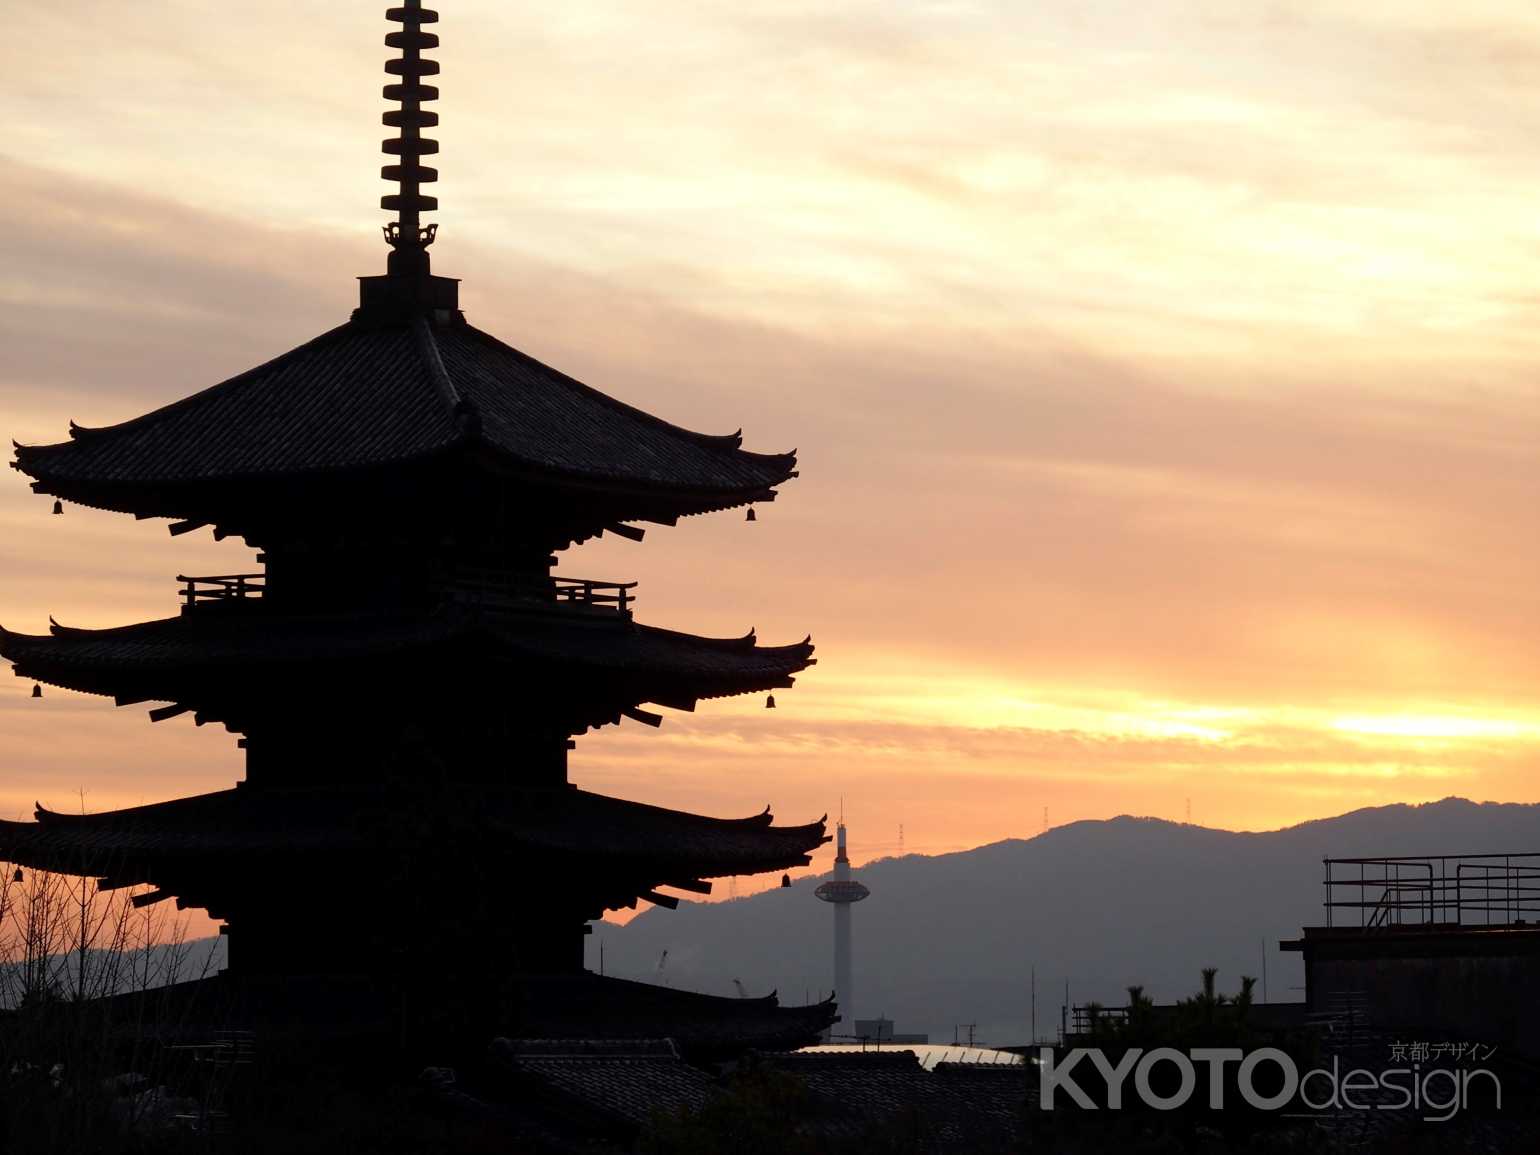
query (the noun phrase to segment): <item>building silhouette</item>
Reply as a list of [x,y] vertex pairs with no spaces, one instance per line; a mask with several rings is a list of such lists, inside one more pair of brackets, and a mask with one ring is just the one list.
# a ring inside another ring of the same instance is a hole
[[[0,857],[28,867],[97,878],[102,889],[150,885],[140,903],[169,899],[222,920],[230,941],[225,986],[270,991],[265,1013],[324,974],[361,1015],[395,1006],[402,983],[444,1001],[491,1033],[672,1038],[709,1049],[810,1042],[835,1018],[833,1002],[785,1009],[774,999],[714,999],[586,974],[581,938],[605,911],[710,891],[712,878],[795,869],[826,839],[824,821],[776,827],[769,812],[729,821],[592,794],[567,780],[574,738],[625,719],[655,727],[662,719],[647,704],[691,711],[704,699],[781,690],[813,662],[811,640],[767,647],[754,637],[706,638],[637,622],[635,583],[556,576],[561,551],[606,533],[641,541],[644,526],[769,502],[796,471],[795,455],[746,452],[739,437],[695,434],[607,396],[474,328],[458,309],[458,281],[430,272],[432,141],[434,14],[415,0],[392,10],[387,156],[387,273],[360,278],[359,305],[346,322],[250,371],[118,426],[70,428],[67,442],[17,448],[14,466],[54,501],[172,521],[172,535],[205,528],[256,548],[260,573],[182,577],[180,614],[106,630],[53,626],[45,636],[0,631],[0,651],[27,680],[150,706],[155,722],[183,713],[241,736],[246,777],[229,790],[104,813],[73,816],[38,807],[34,823],[0,823]],[[316,948],[341,939],[344,957]]]
[[1404,1033],[1403,1037],[1480,1043],[1489,1052],[1520,1056],[1531,1064],[1540,1054],[1540,1010],[1532,996],[1540,976],[1540,852],[1330,858],[1324,859],[1324,925],[1304,926],[1300,938],[1280,941],[1279,949],[1304,956],[1305,1011],[1337,1032],[1373,1039],[1386,1030]]

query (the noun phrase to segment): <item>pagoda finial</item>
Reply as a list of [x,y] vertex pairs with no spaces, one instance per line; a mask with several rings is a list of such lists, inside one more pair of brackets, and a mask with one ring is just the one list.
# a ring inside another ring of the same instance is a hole
[[421,130],[438,125],[438,114],[421,108],[423,103],[438,99],[438,88],[422,83],[422,77],[439,73],[439,62],[422,58],[421,51],[438,46],[438,36],[422,30],[422,25],[437,22],[437,12],[421,7],[421,0],[407,0],[403,6],[387,9],[387,19],[405,26],[386,35],[385,45],[402,50],[400,57],[387,60],[384,71],[400,79],[383,87],[385,98],[400,102],[400,107],[383,113],[383,124],[400,129],[397,136],[383,141],[382,152],[398,157],[400,162],[383,166],[380,173],[385,180],[398,183],[399,191],[381,197],[381,208],[397,212],[397,219],[383,227],[384,237],[392,248],[387,267],[392,276],[420,276],[429,273],[428,247],[435,238],[437,224],[421,225],[420,214],[437,208],[437,198],[420,193],[421,185],[437,181],[437,169],[420,164],[420,157],[438,153],[438,141],[421,136]]

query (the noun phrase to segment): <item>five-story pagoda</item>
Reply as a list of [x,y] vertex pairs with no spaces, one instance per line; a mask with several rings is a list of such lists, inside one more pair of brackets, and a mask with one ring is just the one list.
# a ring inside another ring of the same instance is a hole
[[[433,48],[436,14],[413,2],[391,10],[389,83],[384,177],[400,186],[380,203],[394,212],[387,274],[361,278],[360,305],[346,323],[251,371],[116,427],[72,427],[64,444],[17,447],[15,465],[40,493],[65,501],[242,538],[258,551],[261,574],[185,578],[179,615],[101,631],[55,626],[42,637],[0,630],[0,652],[24,679],[153,706],[154,720],[188,712],[242,735],[247,777],[232,790],[81,817],[38,808],[35,823],[0,823],[0,859],[99,879],[101,887],[152,886],[138,901],[172,898],[226,922],[231,976],[294,978],[324,969],[396,974],[421,959],[495,986],[511,976],[567,995],[539,999],[545,1032],[582,1033],[580,1006],[604,1019],[595,1033],[623,1033],[629,1007],[640,1032],[667,1028],[670,1014],[715,1023],[716,1038],[756,1042],[814,1037],[833,1015],[831,1003],[799,1010],[756,999],[752,1021],[741,1001],[687,997],[583,975],[581,937],[601,912],[645,901],[676,905],[665,889],[708,892],[710,878],[799,867],[825,839],[824,823],[776,828],[768,815],[723,821],[585,793],[566,781],[573,736],[627,717],[656,725],[647,703],[690,711],[700,699],[780,689],[813,662],[810,642],[767,648],[749,636],[719,641],[644,625],[634,620],[632,585],[555,577],[556,553],[607,531],[640,540],[643,524],[768,502],[795,471],[795,456],[745,452],[740,437],[694,434],[613,399],[474,329],[458,310],[456,281],[429,272],[431,153]],[[346,940],[346,964],[317,963],[315,942]]]

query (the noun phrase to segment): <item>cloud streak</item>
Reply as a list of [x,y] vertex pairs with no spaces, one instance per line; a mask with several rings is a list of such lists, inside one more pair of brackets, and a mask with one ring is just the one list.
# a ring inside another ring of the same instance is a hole
[[[1525,529],[1540,501],[1533,190],[1540,103],[1528,86],[1540,28],[1525,8],[1494,4],[1452,22],[1444,5],[1180,4],[1153,4],[566,5],[561,11],[467,2],[445,19],[440,272],[461,276],[472,321],[601,388],[696,429],[746,429],[752,449],[800,448],[804,475],[752,526],[723,517],[584,548],[569,568],[639,580],[645,619],[706,634],[817,639],[821,661],[771,715],[722,702],[635,739],[628,727],[584,738],[574,768],[579,780],[647,800],[737,814],[772,800],[788,819],[823,812],[841,792],[870,830],[914,830],[947,847],[1034,830],[1046,805],[1054,821],[1130,810],[1177,815],[1191,795],[1203,820],[1266,828],[1358,804],[1442,796],[1529,799],[1540,679],[1540,547]],[[356,275],[376,271],[378,12],[282,3],[256,11],[172,5],[181,37],[149,35],[137,10],[81,0],[23,11],[0,57],[18,127],[0,167],[4,431],[26,443],[126,418],[261,362],[346,317]],[[74,508],[60,519],[13,474],[0,489],[0,621],[13,628],[109,624],[173,612],[173,572],[235,572],[250,551]],[[229,738],[57,693],[35,707],[18,681],[0,692],[7,760],[0,807],[16,811],[51,784],[106,803],[226,786],[238,767]],[[1492,719],[1461,735],[1343,731],[1341,718]]]

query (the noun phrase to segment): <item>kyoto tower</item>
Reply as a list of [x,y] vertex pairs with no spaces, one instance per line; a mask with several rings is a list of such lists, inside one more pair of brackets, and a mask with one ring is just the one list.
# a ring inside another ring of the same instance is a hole
[[851,905],[868,897],[870,892],[866,886],[850,877],[850,866],[847,854],[846,828],[841,818],[837,826],[837,849],[833,879],[818,886],[815,891],[816,897],[834,906],[834,976],[835,996],[841,1011],[841,1018],[854,1030],[856,1007],[854,997],[851,932]]

